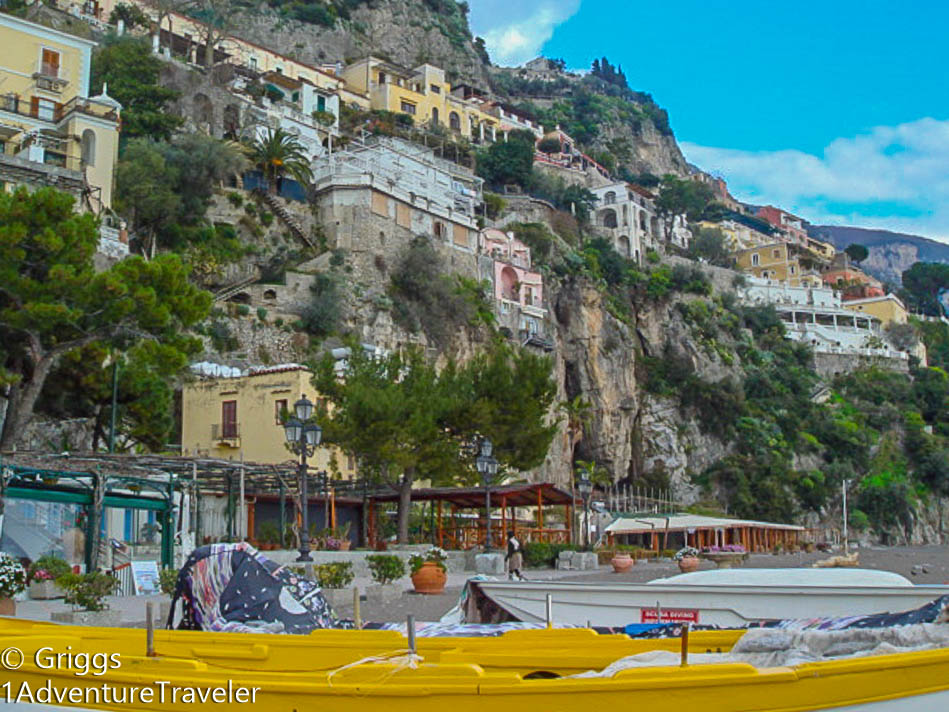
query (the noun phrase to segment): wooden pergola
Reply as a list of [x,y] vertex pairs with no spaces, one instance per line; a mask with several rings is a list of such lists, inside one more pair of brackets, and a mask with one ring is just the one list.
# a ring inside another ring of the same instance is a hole
[[[508,530],[513,530],[522,543],[531,542],[569,543],[572,538],[573,507],[578,503],[569,493],[550,483],[523,483],[491,487],[491,510],[500,509],[500,526],[492,526],[491,547],[503,548]],[[441,548],[464,549],[485,546],[487,517],[490,512],[474,521],[459,522],[458,513],[462,510],[483,510],[485,506],[485,489],[481,487],[415,488],[410,494],[412,502],[429,502],[434,504],[436,521],[436,542]],[[400,494],[394,492],[369,495],[368,531],[369,545],[374,547],[377,542],[375,519],[377,503],[397,502]],[[544,520],[544,506],[565,506],[565,528],[546,528]],[[536,507],[536,519],[530,524],[517,518],[515,510],[526,507]]]

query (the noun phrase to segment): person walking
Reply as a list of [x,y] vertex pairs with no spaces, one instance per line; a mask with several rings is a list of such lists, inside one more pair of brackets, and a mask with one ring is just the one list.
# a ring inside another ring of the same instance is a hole
[[505,559],[507,563],[509,580],[526,580],[521,571],[523,564],[523,556],[520,542],[515,536],[514,531],[508,531],[507,552]]

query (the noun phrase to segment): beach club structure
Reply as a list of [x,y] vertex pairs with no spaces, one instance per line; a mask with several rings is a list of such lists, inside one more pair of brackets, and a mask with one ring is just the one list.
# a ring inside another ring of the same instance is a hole
[[689,514],[672,514],[653,516],[621,516],[608,525],[605,530],[610,544],[622,544],[638,546],[654,551],[691,546],[698,548],[734,545],[741,545],[749,552],[769,552],[779,545],[785,549],[800,545],[805,531],[801,526],[737,519],[720,518]]

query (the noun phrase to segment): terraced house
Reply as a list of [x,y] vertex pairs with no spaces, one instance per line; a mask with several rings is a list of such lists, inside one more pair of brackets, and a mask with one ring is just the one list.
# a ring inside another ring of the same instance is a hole
[[5,14],[0,14],[0,134],[0,184],[5,190],[20,185],[35,187],[50,185],[74,194],[83,208],[98,214],[107,213],[112,201],[114,168],[117,157],[121,105],[104,93],[90,98],[90,67],[93,42]]

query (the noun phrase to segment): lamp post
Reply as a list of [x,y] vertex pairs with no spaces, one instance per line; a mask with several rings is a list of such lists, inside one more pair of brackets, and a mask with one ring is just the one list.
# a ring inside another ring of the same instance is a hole
[[286,440],[292,452],[299,455],[298,474],[302,505],[302,519],[303,531],[301,535],[298,562],[308,562],[312,561],[310,554],[308,511],[307,474],[307,458],[314,454],[321,441],[322,430],[318,425],[306,422],[312,417],[314,405],[304,394],[294,405],[295,415],[287,420],[284,424]]
[[585,550],[589,548],[589,501],[592,493],[593,485],[588,475],[585,471],[581,476],[577,484],[578,489],[584,504],[584,530],[583,545]]
[[486,531],[486,538],[484,551],[489,552],[491,548],[491,533],[490,488],[493,478],[497,474],[499,462],[492,456],[493,446],[491,442],[488,438],[482,438],[480,445],[480,453],[476,459],[476,467],[481,476],[485,489]]

